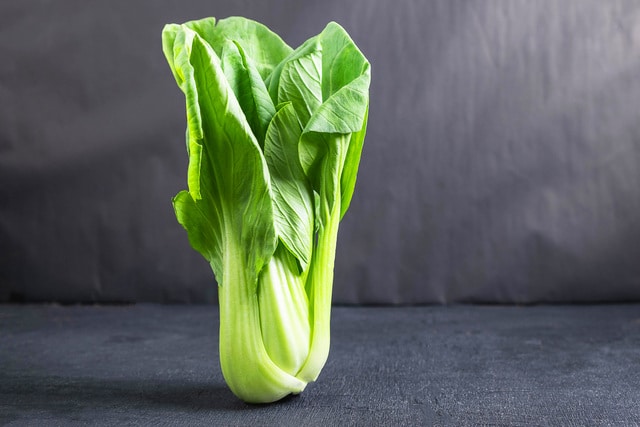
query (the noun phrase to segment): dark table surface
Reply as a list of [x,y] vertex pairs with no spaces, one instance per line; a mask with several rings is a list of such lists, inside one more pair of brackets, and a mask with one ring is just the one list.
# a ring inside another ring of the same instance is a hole
[[218,309],[212,306],[170,306],[148,305],[112,306],[0,305],[0,425],[359,425],[640,425],[640,305],[558,306],[509,307],[499,306],[403,307],[334,307],[332,322],[332,347],[330,357],[317,382],[310,384],[303,393],[270,405],[247,405],[236,399],[226,387],[218,363],[217,337]]

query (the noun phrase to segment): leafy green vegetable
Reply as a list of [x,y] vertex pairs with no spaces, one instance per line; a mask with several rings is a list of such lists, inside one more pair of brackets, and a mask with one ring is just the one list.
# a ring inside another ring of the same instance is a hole
[[173,203],[178,222],[187,230],[190,244],[208,260],[219,285],[220,323],[220,358],[223,375],[233,393],[247,402],[271,402],[304,389],[307,383],[316,379],[326,361],[329,349],[331,297],[338,227],[352,197],[365,134],[369,101],[370,65],[341,26],[333,22],[294,51],[264,25],[244,18],[232,17],[217,22],[212,18],[165,26],[162,36],[163,50],[175,78],[186,99],[188,168],[187,189],[174,196]]

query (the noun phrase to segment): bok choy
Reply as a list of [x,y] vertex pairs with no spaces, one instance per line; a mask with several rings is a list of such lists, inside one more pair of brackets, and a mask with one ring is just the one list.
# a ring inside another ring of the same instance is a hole
[[319,34],[293,50],[281,38],[261,24],[238,16],[217,21],[212,18],[165,26],[162,34],[163,50],[175,78],[186,99],[188,168],[186,189],[172,199],[177,221],[186,229],[190,243],[210,264],[218,284],[220,312],[220,363],[225,380],[234,394],[248,402],[270,402],[303,390],[308,382],[316,380],[326,361],[329,349],[331,297],[338,225],[349,206],[353,194],[366,128],[369,101],[370,65],[342,27],[332,22]]

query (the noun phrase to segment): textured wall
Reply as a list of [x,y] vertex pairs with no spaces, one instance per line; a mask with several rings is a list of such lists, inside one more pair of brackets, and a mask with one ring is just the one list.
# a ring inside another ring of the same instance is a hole
[[640,299],[640,4],[636,1],[374,1],[177,1],[7,1],[0,2],[0,300],[215,302],[216,290],[208,264],[188,246],[186,234],[174,219],[169,199],[185,186],[187,157],[184,148],[184,101],[162,56],[160,34],[163,24],[208,16],[246,15],[268,25],[294,47],[321,30],[330,19],[341,22],[371,61],[373,77],[369,126],[354,201],[342,225],[336,265],[335,302],[400,303],[471,301],[514,302],[619,300]]

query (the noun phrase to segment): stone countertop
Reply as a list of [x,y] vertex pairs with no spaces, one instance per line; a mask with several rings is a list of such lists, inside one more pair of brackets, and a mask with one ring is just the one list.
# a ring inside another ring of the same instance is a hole
[[300,394],[269,405],[247,405],[236,398],[226,387],[219,367],[217,343],[218,309],[214,306],[123,305],[110,306],[0,305],[0,425],[363,425],[640,425],[640,305],[499,306],[333,307],[332,345],[329,359],[318,380]]

